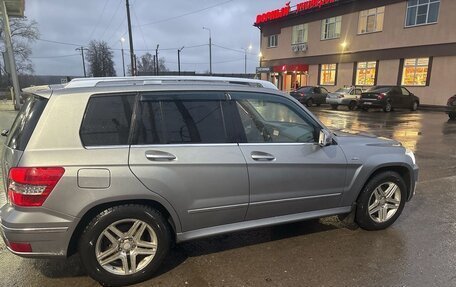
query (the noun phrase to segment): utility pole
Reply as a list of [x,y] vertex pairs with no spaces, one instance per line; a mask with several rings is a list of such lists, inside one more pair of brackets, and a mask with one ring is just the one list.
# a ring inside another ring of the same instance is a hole
[[203,29],[208,31],[209,33],[209,61],[210,75],[212,75],[212,51],[211,53],[212,47],[211,34],[211,30],[209,28],[205,27],[203,27]]
[[251,51],[252,49],[252,45],[248,45],[250,46],[248,48],[244,48],[245,55],[244,60],[244,71],[246,75],[247,73],[247,51]]
[[[18,78],[16,66],[11,38],[11,34],[8,14],[5,1],[1,1],[1,11],[3,20],[4,28],[4,36],[6,52],[7,53],[10,70],[10,74],[13,85],[15,109],[19,110],[20,106],[20,96],[21,92]],[[6,67],[6,62],[5,65]]]
[[156,51],[155,50],[156,66],[156,74],[158,77],[159,73],[159,61],[158,54],[159,44],[157,44]]
[[122,60],[123,76],[125,77],[126,76],[125,69],[124,53],[123,43],[125,42],[125,38],[123,36],[120,40],[121,44],[121,48]]
[[135,64],[134,54],[133,41],[131,25],[130,10],[129,0],[126,0],[127,21],[128,23],[129,42],[130,50],[130,58],[131,62],[132,76],[134,76],[136,75]]
[[156,75],[156,55],[153,55],[153,74]]
[[79,48],[74,49],[77,51],[81,51],[82,62],[83,66],[84,77],[86,77],[85,59],[84,56],[84,50],[88,50],[82,46]]
[[183,47],[177,50],[178,54],[178,74],[180,77],[181,73],[180,60],[180,54],[183,49],[184,49],[184,45]]

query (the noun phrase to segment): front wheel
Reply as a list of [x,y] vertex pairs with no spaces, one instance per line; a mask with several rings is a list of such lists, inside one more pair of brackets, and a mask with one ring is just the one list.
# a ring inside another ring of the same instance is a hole
[[389,171],[380,173],[370,179],[362,191],[357,201],[356,213],[355,220],[361,228],[368,230],[380,230],[388,227],[395,222],[400,215],[404,207],[407,194],[407,189],[404,181],[398,173]]
[[81,260],[87,271],[88,275],[105,286],[121,286],[134,284],[145,280],[152,276],[168,253],[171,243],[170,229],[165,219],[160,212],[147,206],[139,205],[122,205],[109,208],[98,214],[86,227],[79,241],[79,251]]
[[312,99],[308,99],[306,102],[306,106],[308,107],[312,107],[313,105],[313,100]]
[[410,111],[416,111],[418,109],[418,105],[419,105],[417,101],[414,101],[410,109],[412,110]]

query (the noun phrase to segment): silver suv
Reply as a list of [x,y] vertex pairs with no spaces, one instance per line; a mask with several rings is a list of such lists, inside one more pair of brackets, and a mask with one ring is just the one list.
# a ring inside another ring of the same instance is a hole
[[64,87],[49,89],[35,88],[20,111],[8,135],[4,148],[2,166],[8,201],[0,210],[2,236],[10,252],[25,257],[66,257],[78,251],[89,275],[105,285],[125,285],[142,281],[153,275],[174,243],[235,231],[327,216],[351,214],[358,225],[367,230],[384,229],[394,222],[414,193],[418,170],[413,153],[395,141],[368,136],[333,133],[295,99],[273,88],[266,82],[240,79],[230,80],[185,77],[167,78],[76,79]]

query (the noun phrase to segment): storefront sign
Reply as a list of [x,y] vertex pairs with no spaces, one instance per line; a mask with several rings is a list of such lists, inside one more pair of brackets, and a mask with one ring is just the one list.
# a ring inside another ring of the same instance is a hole
[[256,73],[270,73],[271,71],[271,67],[256,67]]
[[272,69],[273,72],[305,72],[309,70],[309,65],[305,64],[290,64],[292,65],[287,65],[273,66]]
[[282,18],[287,16],[291,13],[297,13],[315,8],[320,8],[325,5],[336,2],[338,0],[307,0],[296,5],[296,9],[292,11],[290,6],[290,2],[287,2],[284,7],[257,15],[255,24],[263,23],[268,21]]

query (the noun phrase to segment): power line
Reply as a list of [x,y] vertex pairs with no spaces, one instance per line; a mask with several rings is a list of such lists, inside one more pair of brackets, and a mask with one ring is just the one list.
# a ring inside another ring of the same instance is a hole
[[88,38],[89,42],[92,38],[95,32],[98,27],[98,26],[100,23],[105,11],[106,11],[106,7],[108,2],[110,1],[108,0],[106,0],[102,10],[102,12],[98,19],[97,23],[94,27],[91,33],[90,32],[89,40]]
[[42,59],[59,58],[70,57],[74,56],[78,56],[81,54],[70,54],[68,55],[49,56],[43,56],[29,57],[32,59]]
[[[140,33],[144,43],[146,49],[149,50],[148,47],[148,46],[145,39],[143,30],[141,26],[139,25],[138,25]],[[132,8],[133,14],[137,23],[139,24],[139,20],[135,11],[135,7],[133,6]]]
[[51,40],[39,38],[37,40],[45,42],[53,43],[58,44],[64,45],[75,46],[79,47],[82,45],[80,44],[79,44],[64,42]]
[[121,5],[123,2],[123,0],[119,0],[118,4],[115,10],[115,11],[111,17],[108,23],[108,25],[101,35],[100,38],[101,40],[105,34],[110,27],[114,18],[117,14]]

